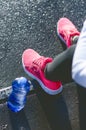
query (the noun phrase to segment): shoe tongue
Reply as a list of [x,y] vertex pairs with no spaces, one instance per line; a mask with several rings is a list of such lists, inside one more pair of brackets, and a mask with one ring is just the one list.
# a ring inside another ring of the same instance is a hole
[[41,65],[41,69],[42,67],[43,71],[47,63],[52,62],[52,58],[46,57],[48,58],[42,57],[43,59]]
[[45,67],[47,63],[52,62],[52,58],[47,57],[47,58],[43,56],[40,56],[38,59],[34,60],[34,63],[42,69],[40,70],[44,70]]

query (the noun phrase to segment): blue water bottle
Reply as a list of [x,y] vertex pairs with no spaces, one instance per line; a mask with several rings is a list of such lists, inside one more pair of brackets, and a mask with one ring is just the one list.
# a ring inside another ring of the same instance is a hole
[[8,99],[7,104],[8,108],[12,110],[14,112],[18,112],[22,109],[24,108],[26,102],[26,98],[28,91],[29,93],[30,88],[30,84],[26,78],[24,77],[19,77],[21,78],[16,78],[12,83],[12,91]]

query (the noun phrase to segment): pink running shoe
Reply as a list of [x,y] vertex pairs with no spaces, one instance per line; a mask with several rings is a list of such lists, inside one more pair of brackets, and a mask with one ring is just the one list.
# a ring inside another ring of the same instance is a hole
[[63,48],[65,48],[65,49],[70,47],[72,44],[71,42],[73,37],[75,36],[79,36],[80,34],[80,32],[76,29],[75,25],[68,19],[66,18],[62,18],[58,21],[57,26],[57,33],[60,40],[62,44]]
[[23,67],[26,73],[32,78],[38,81],[38,82],[41,86],[43,90],[47,93],[51,95],[53,95],[57,94],[61,92],[63,87],[62,86],[62,85],[60,81],[56,82],[52,82],[52,81],[46,79],[44,75],[44,69],[47,63],[52,62],[52,58],[44,57],[45,56],[40,56],[38,53],[31,49],[26,49],[28,50],[25,50],[22,56],[22,61]]

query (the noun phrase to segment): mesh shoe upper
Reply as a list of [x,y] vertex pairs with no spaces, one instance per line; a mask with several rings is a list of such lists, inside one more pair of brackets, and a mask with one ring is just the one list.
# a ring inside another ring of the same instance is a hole
[[60,39],[61,40],[62,40],[67,47],[70,47],[72,45],[71,40],[72,37],[77,35],[78,37],[80,34],[80,32],[76,29],[75,25],[68,19],[66,18],[62,18],[58,21],[57,26],[57,32]]
[[22,60],[23,66],[28,75],[33,78],[37,80],[43,89],[48,93],[54,95],[52,94],[56,94],[58,93],[62,90],[62,86],[60,81],[56,82],[52,82],[52,81],[46,79],[44,73],[44,69],[47,63],[52,62],[52,58],[47,58],[49,57],[45,58],[44,56],[40,56],[38,53],[31,49],[26,49],[28,50],[25,50],[22,56]]

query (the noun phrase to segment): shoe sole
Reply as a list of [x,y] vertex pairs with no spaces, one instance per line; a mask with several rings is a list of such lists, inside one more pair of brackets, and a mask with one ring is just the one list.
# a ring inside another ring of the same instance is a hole
[[51,95],[55,95],[61,93],[61,92],[63,88],[62,84],[61,87],[57,90],[52,90],[46,87],[39,78],[35,77],[32,73],[28,72],[25,68],[23,60],[22,59],[22,63],[24,70],[28,75],[30,77],[37,81],[45,92]]
[[57,35],[62,45],[63,49],[64,50],[68,49],[67,48],[66,42],[65,41],[61,35],[59,34],[58,27],[58,22],[57,25]]

